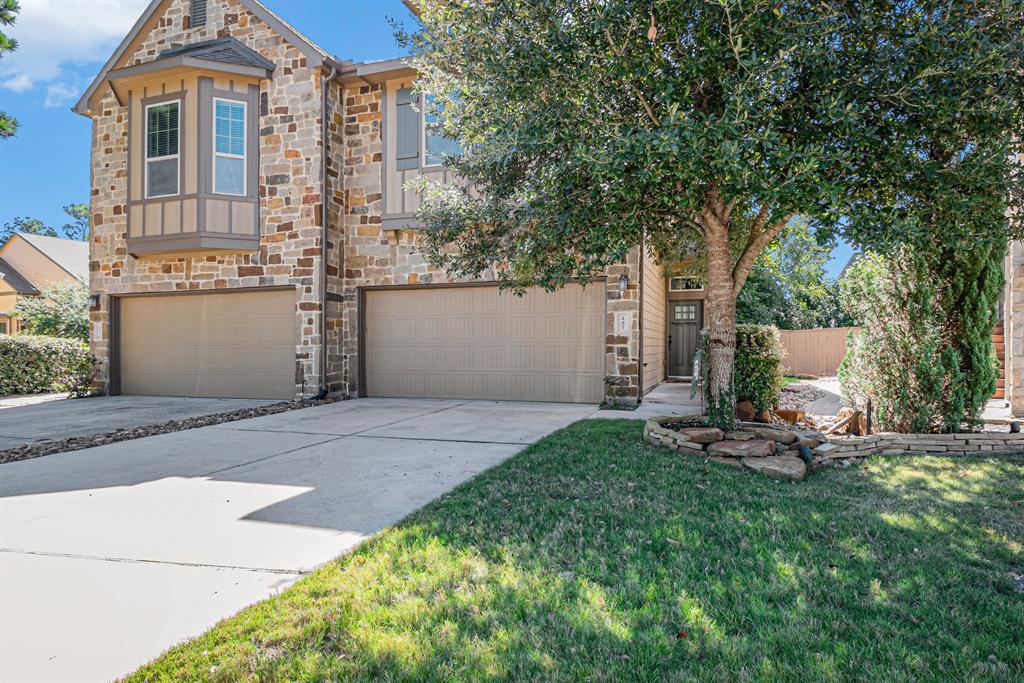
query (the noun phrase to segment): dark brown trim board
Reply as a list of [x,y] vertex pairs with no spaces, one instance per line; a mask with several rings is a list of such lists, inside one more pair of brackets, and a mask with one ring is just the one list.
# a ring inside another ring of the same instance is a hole
[[108,317],[109,337],[108,342],[109,346],[108,353],[108,379],[107,394],[112,395],[121,395],[121,374],[120,351],[121,344],[120,331],[121,325],[120,314],[120,298],[111,294],[108,298]]

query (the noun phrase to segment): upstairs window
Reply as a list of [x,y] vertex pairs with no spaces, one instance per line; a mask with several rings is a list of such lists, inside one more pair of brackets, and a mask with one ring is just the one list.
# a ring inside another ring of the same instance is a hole
[[150,105],[146,109],[146,197],[158,197],[176,195],[179,191],[179,103],[175,101]]
[[442,165],[444,161],[444,156],[458,156],[463,152],[459,142],[432,131],[433,127],[440,122],[438,107],[433,96],[427,95],[425,99],[424,115],[425,165],[430,166]]
[[207,0],[191,0],[191,27],[194,28],[205,26],[207,19]]
[[237,101],[214,99],[214,193],[244,196],[246,192],[246,103]]

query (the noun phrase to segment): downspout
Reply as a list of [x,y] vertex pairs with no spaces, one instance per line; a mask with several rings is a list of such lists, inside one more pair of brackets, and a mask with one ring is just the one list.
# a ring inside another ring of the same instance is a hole
[[337,77],[338,69],[336,65],[332,65],[330,75],[321,78],[322,111],[321,152],[321,218],[322,234],[321,238],[320,279],[321,308],[320,325],[321,347],[320,372],[320,388],[313,400],[321,400],[328,395],[327,373],[328,357],[327,312],[328,295],[327,286],[328,228],[328,139],[329,133],[328,110],[328,84]]

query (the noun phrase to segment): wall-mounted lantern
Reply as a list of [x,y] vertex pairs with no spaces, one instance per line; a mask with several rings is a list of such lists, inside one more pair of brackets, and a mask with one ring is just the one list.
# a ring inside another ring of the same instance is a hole
[[618,288],[620,292],[626,292],[628,285],[628,276],[625,274],[620,274],[618,281]]

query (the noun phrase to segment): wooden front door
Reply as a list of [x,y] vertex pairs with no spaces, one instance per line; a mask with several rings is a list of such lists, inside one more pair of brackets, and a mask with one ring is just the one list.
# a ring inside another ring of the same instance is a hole
[[668,334],[669,376],[692,376],[694,368],[694,358],[698,347],[700,330],[702,326],[702,301],[669,301],[669,319]]

